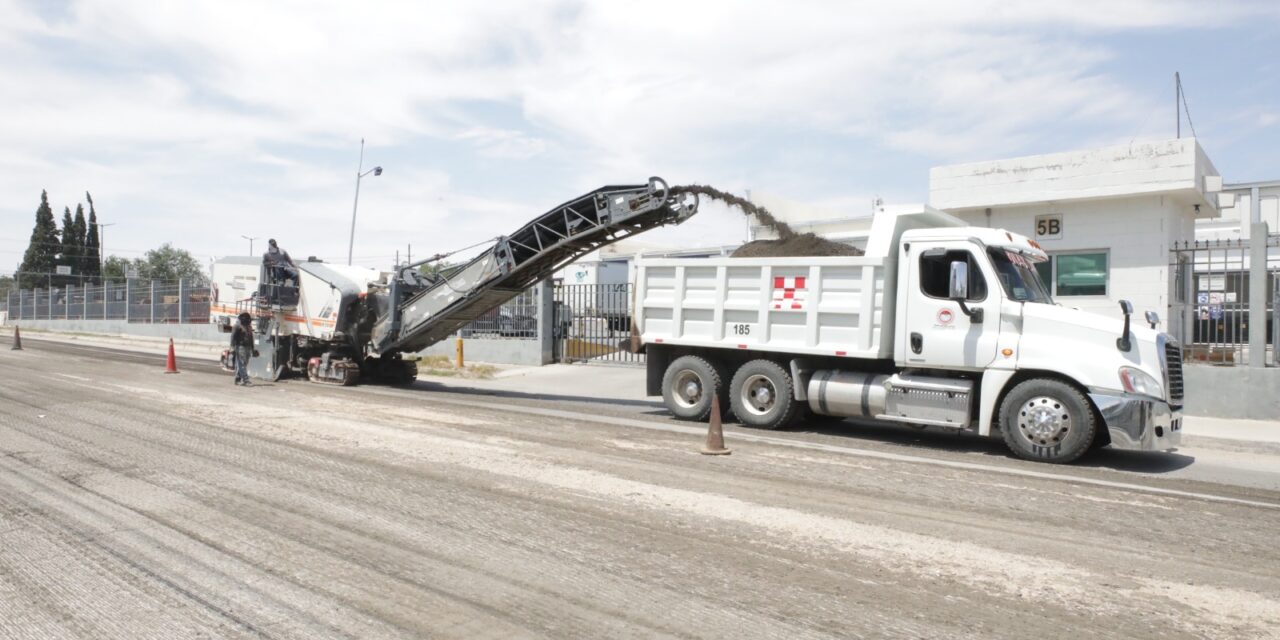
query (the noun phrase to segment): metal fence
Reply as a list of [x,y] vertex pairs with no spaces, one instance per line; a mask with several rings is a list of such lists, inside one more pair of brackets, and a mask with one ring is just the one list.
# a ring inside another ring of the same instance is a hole
[[554,288],[555,330],[554,356],[556,360],[562,362],[607,362],[641,364],[645,362],[644,355],[631,352],[631,322],[633,307],[633,286],[627,283],[617,284],[560,284]]
[[523,292],[517,297],[478,317],[459,331],[459,337],[466,338],[511,339],[532,340],[538,338],[538,307],[534,288]]
[[207,323],[209,319],[210,288],[206,286],[193,286],[185,281],[131,281],[117,283],[107,282],[98,286],[84,286],[70,285],[48,289],[10,290],[4,301],[4,309],[11,320],[122,320],[139,323]]
[[1280,236],[1268,236],[1265,269],[1267,276],[1265,301],[1266,327],[1250,327],[1251,295],[1251,252],[1248,240],[1201,241],[1180,243],[1171,251],[1170,272],[1174,276],[1170,326],[1183,346],[1186,361],[1226,365],[1247,364],[1254,355],[1249,353],[1250,332],[1255,329],[1264,331],[1267,352],[1261,355],[1267,363],[1276,363],[1276,346],[1280,341],[1280,315],[1276,303],[1280,286]]

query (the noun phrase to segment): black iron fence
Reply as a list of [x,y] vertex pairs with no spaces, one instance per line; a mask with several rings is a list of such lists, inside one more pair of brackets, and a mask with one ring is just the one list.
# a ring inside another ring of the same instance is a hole
[[1223,240],[1180,243],[1171,251],[1170,272],[1173,278],[1169,325],[1173,334],[1183,345],[1184,358],[1188,361],[1224,365],[1247,364],[1254,355],[1249,353],[1250,333],[1256,330],[1264,332],[1267,352],[1259,355],[1268,363],[1276,363],[1276,346],[1280,338],[1280,324],[1276,302],[1280,284],[1280,236],[1273,235],[1268,238],[1265,259],[1265,298],[1256,302],[1266,306],[1264,326],[1251,327],[1251,310],[1255,302],[1251,298],[1251,249],[1248,240]]
[[555,287],[553,304],[556,316],[554,354],[558,362],[587,362],[644,363],[644,355],[632,352],[633,285],[626,283],[614,284],[562,284]]
[[525,291],[515,298],[480,316],[459,331],[460,338],[512,339],[532,340],[538,338],[538,307],[534,288]]

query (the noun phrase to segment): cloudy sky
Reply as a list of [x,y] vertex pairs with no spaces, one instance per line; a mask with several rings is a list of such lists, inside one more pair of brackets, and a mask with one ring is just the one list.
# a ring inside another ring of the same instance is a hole
[[[891,203],[924,201],[929,166],[1174,136],[1172,72],[1181,70],[1196,134],[1228,182],[1280,178],[1280,4],[1152,0],[865,2],[595,1],[378,2],[0,0],[0,266],[15,268],[27,243],[42,188],[58,212],[92,192],[106,230],[107,252],[133,258],[167,240],[207,260],[249,250],[241,235],[278,238],[295,255],[345,261],[360,138],[367,139],[366,166],[383,165],[386,173],[362,182],[355,262],[384,267],[410,243],[416,255],[449,250],[512,230],[553,205],[604,184],[640,182],[655,174],[675,183],[704,182],[735,191],[751,189],[852,214],[865,214],[876,195]],[[744,227],[735,215],[713,206],[678,230],[657,231],[650,239],[667,244],[712,244],[740,240]]]

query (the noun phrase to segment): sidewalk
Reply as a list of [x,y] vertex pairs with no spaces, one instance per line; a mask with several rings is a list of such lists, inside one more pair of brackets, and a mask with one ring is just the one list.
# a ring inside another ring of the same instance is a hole
[[[625,401],[661,403],[661,399],[645,396],[645,369],[641,366],[598,364],[554,364],[545,366],[495,365],[497,371],[491,379],[463,378],[422,375],[419,379],[428,380],[445,388],[480,389],[535,395],[539,394]],[[1230,419],[1188,415],[1184,417],[1184,436],[1280,445],[1280,417],[1273,421]],[[22,335],[40,339],[163,355],[168,343],[167,339],[136,336],[118,336],[60,333],[25,329]],[[216,361],[226,345],[195,341],[175,341],[176,357]]]
[[[169,338],[159,337],[59,332],[36,329],[22,328],[21,335],[26,338],[115,349],[125,351],[164,355],[167,351]],[[227,348],[229,337],[227,343],[217,343],[188,340],[174,340],[176,357],[203,360],[218,361],[223,350]],[[12,332],[11,328],[5,326],[6,332]]]

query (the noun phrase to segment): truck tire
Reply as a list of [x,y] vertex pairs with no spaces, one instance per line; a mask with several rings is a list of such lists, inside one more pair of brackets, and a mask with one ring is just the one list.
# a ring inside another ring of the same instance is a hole
[[1058,380],[1039,378],[1021,382],[1006,395],[1000,407],[1001,428],[1005,442],[1015,455],[1024,459],[1061,464],[1072,462],[1089,450],[1095,438],[1097,427],[1093,410],[1087,399],[1075,388]]
[[664,403],[677,419],[692,421],[704,421],[709,418],[712,407],[712,398],[714,394],[724,395],[724,377],[719,367],[702,357],[687,355],[673,360],[664,373],[662,384]]
[[747,362],[737,370],[730,385],[730,405],[739,422],[746,426],[773,430],[787,427],[802,413],[800,403],[794,400],[793,382],[790,373],[780,365],[769,360],[760,359]]

